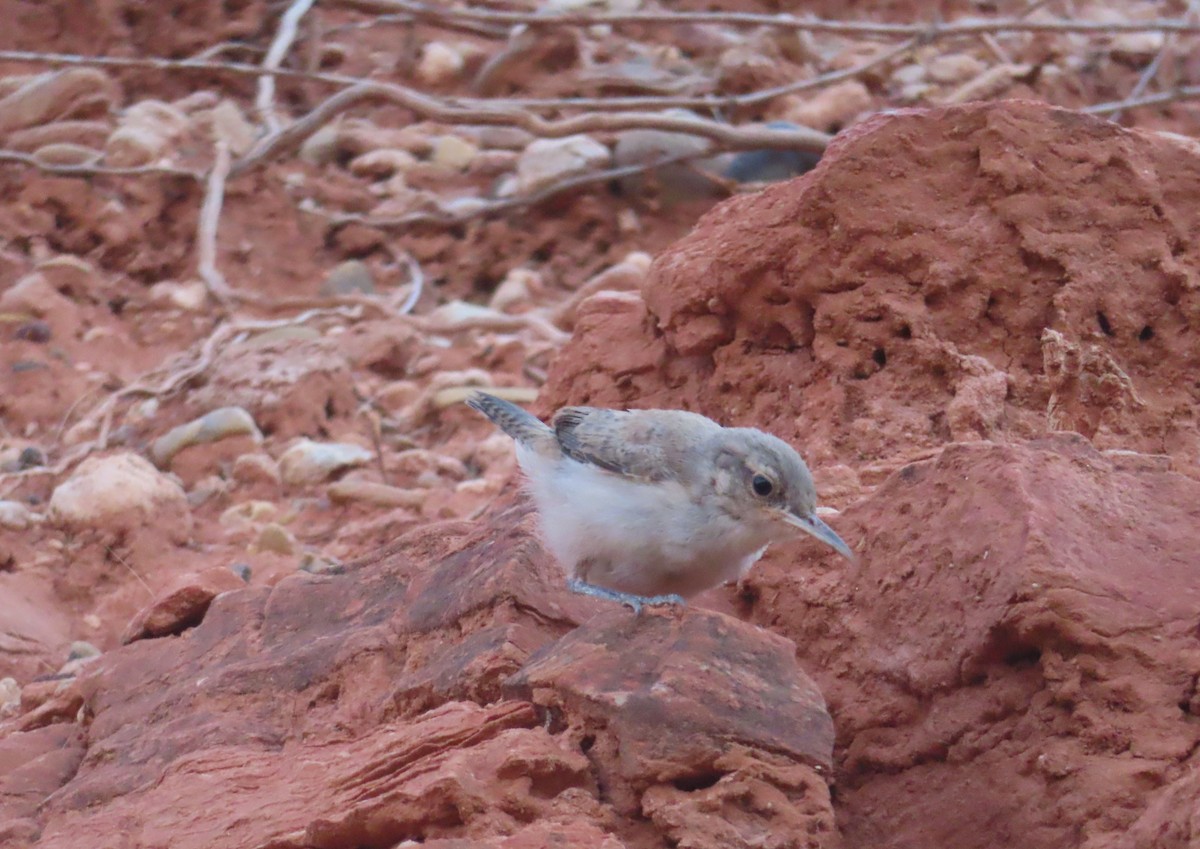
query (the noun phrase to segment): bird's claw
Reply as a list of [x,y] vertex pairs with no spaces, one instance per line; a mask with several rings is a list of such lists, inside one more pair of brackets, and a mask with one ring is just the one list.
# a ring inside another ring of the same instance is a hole
[[578,580],[573,579],[568,582],[568,588],[574,592],[596,598],[601,598],[618,602],[630,608],[635,614],[640,615],[645,605],[655,605],[666,604],[682,606],[687,606],[684,598],[677,594],[671,594],[651,596],[642,596],[630,593],[626,593],[597,586]]

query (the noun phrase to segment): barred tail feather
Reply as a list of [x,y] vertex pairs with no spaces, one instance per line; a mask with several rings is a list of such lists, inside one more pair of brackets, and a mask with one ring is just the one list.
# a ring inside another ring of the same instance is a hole
[[526,410],[510,402],[486,393],[477,391],[465,401],[469,406],[483,414],[508,435],[521,444],[533,444],[542,441],[553,432],[550,428]]

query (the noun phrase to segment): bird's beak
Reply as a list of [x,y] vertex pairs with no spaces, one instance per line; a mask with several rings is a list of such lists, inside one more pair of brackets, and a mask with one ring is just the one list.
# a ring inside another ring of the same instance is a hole
[[804,531],[832,548],[852,562],[856,562],[856,556],[846,543],[831,528],[815,515],[807,516],[798,516],[783,509],[779,515],[787,523]]

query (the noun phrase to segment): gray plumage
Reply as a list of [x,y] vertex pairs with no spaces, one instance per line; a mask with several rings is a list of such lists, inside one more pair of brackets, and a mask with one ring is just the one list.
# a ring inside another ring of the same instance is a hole
[[557,411],[549,427],[518,406],[479,391],[467,401],[516,441],[518,458],[537,504],[547,545],[562,562],[575,589],[637,605],[645,601],[678,600],[743,575],[771,541],[789,536],[788,525],[804,530],[849,557],[847,546],[815,514],[816,500],[811,474],[795,450],[774,436],[752,428],[726,428],[699,414],[674,410],[620,411],[589,407],[567,407]]

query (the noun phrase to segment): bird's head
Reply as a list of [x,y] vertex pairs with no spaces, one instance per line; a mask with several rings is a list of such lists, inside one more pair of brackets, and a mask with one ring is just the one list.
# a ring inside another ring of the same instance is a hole
[[799,529],[821,541],[852,561],[856,559],[852,551],[840,537],[817,516],[815,487],[811,473],[799,454],[789,445],[776,437],[753,428],[729,428],[724,431],[717,453],[715,487],[728,510],[743,521],[754,522],[769,539],[782,539],[788,526]]

